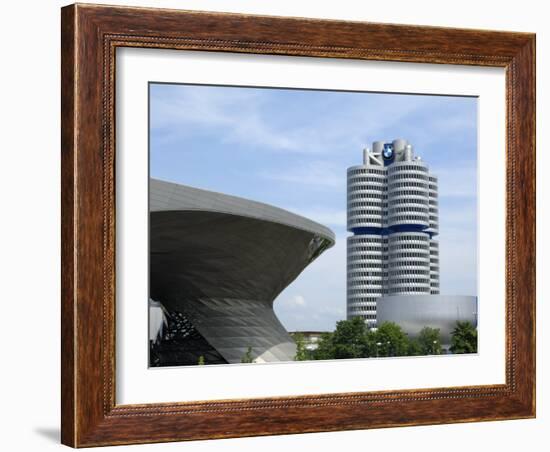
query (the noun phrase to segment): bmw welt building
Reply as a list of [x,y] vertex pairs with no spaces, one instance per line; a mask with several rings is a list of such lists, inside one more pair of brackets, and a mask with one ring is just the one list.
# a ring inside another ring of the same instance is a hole
[[[417,334],[417,326],[424,318],[426,323],[420,326],[440,327],[444,336],[449,326],[460,320],[475,320],[476,297],[452,297],[439,295],[439,245],[436,237],[439,231],[438,216],[438,180],[423,160],[415,154],[412,145],[402,138],[390,142],[374,141],[372,150],[364,149],[363,164],[347,168],[347,228],[352,234],[347,240],[347,318],[360,316],[371,326],[387,321],[394,321],[402,326],[411,335]],[[441,313],[431,319],[429,314],[435,310]],[[414,314],[414,320],[408,318]]]
[[241,198],[167,182],[150,179],[150,297],[156,306],[161,305],[169,321],[169,328],[164,331],[160,347],[153,347],[150,356],[150,365],[157,366],[209,363],[238,363],[245,357],[258,362],[285,361],[294,360],[296,345],[273,311],[274,300],[315,258],[334,244],[335,238],[331,230],[320,224],[277,207]]

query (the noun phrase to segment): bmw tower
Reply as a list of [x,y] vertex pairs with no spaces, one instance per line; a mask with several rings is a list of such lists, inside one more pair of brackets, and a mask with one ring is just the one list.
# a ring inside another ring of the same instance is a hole
[[435,237],[438,233],[438,190],[437,177],[430,173],[428,166],[420,157],[415,155],[412,145],[402,138],[389,142],[375,141],[371,150],[364,149],[363,164],[347,168],[347,230],[353,234],[347,238],[347,318],[360,317],[371,327],[377,326],[377,304],[382,297],[432,295],[439,295],[439,254],[438,243]]

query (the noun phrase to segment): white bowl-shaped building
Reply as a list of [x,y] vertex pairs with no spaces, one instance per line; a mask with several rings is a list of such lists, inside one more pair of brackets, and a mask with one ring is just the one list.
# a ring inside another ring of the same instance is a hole
[[165,359],[159,365],[196,364],[199,358],[212,362],[238,363],[246,355],[258,362],[283,361],[294,360],[296,345],[276,316],[273,310],[274,300],[316,257],[335,243],[334,235],[331,230],[308,219],[276,207],[241,198],[152,179],[150,183],[150,298],[163,305],[168,313],[175,313],[183,333],[178,333],[183,338],[178,350],[165,350]]

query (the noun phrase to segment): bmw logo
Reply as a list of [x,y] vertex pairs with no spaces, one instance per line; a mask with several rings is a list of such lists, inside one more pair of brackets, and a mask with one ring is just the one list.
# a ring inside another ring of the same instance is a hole
[[393,158],[394,154],[393,144],[391,143],[385,143],[384,146],[382,153],[383,158],[386,160],[390,160]]

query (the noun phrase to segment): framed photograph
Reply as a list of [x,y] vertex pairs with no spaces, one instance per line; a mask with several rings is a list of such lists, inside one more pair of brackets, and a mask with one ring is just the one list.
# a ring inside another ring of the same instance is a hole
[[534,34],[75,4],[62,8],[62,443],[78,447],[525,418],[535,417],[535,38]]

